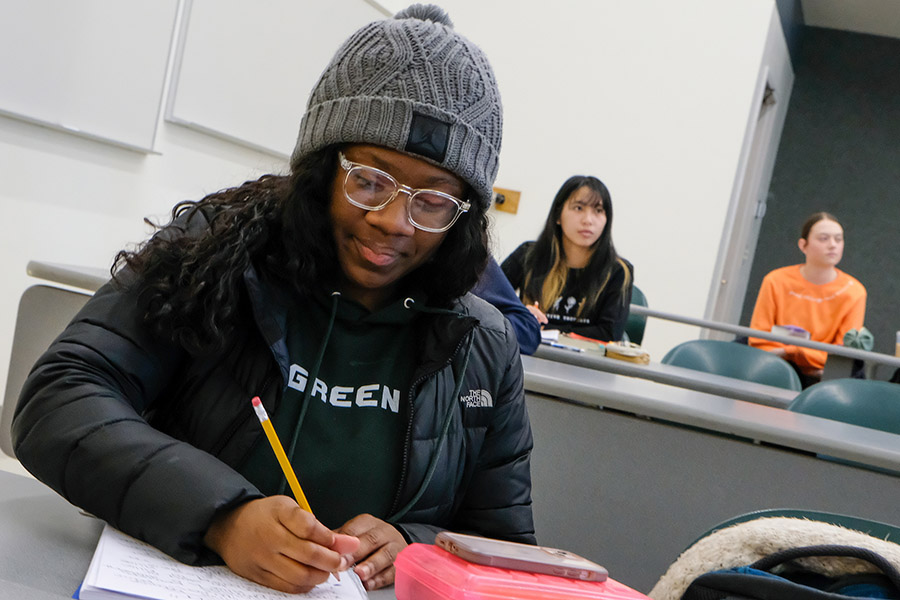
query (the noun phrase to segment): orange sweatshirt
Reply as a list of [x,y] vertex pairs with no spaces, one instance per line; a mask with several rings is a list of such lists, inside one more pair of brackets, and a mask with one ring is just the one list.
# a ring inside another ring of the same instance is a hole
[[[845,333],[854,328],[858,329],[863,326],[865,313],[866,291],[863,285],[853,277],[839,270],[836,278],[831,282],[821,285],[811,283],[801,276],[800,264],[775,269],[764,277],[751,320],[750,328],[768,331],[775,325],[792,325],[801,327],[810,332],[813,341],[835,344],[842,344]],[[766,350],[782,347],[786,349],[786,359],[796,364],[805,374],[824,368],[827,355],[825,351],[811,349],[750,337],[749,344]]]

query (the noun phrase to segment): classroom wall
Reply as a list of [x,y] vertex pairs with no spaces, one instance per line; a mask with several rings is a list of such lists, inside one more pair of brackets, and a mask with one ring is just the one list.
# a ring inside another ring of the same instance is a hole
[[[900,264],[897,260],[897,235],[900,228],[900,86],[900,39],[809,27],[804,31],[797,62],[795,85],[774,170],[768,204],[751,273],[741,323],[748,325],[763,276],[776,267],[803,262],[803,256],[797,247],[800,227],[809,215],[822,209],[839,217],[845,229],[845,251],[839,267],[858,278],[868,290],[866,326],[875,336],[875,351],[894,354],[895,334],[900,328],[900,317],[897,310],[897,283],[900,279]],[[886,370],[877,375],[888,378],[892,372]]]
[[[503,95],[506,129],[497,186],[522,191],[518,214],[495,214],[495,255],[502,260],[521,242],[535,238],[541,229],[552,197],[565,179],[578,172],[596,175],[609,186],[615,209],[613,235],[618,251],[635,265],[635,282],[646,294],[651,308],[703,318],[748,126],[757,114],[752,98],[764,60],[789,62],[788,57],[763,57],[775,3],[763,0],[695,0],[673,3],[657,0],[598,0],[592,1],[560,0],[548,10],[535,10],[544,3],[528,2],[516,4],[535,18],[510,15],[508,3],[449,0],[443,2],[461,31],[481,45],[491,58]],[[656,360],[678,342],[700,336],[697,328],[651,319],[642,343]]]
[[[614,239],[621,253],[636,265],[636,281],[657,309],[702,317],[748,121],[774,5],[773,0],[685,0],[676,4],[658,0],[564,0],[556,3],[518,2],[513,15],[510,3],[450,0],[443,1],[460,31],[484,47],[495,67],[505,105],[505,134],[498,185],[522,191],[518,215],[495,214],[495,254],[500,259],[540,230],[550,199],[564,179],[575,173],[594,173],[609,185],[615,206]],[[9,118],[0,118],[0,211],[0,267],[7,281],[0,292],[0,384],[5,378],[18,298],[31,281],[24,272],[28,259],[108,268],[116,251],[147,236],[144,216],[163,216],[173,204],[285,167],[283,160],[161,120],[155,154],[136,153]],[[651,321],[644,341],[655,359],[677,342],[698,336],[695,328]],[[392,12],[407,3],[382,2]]]

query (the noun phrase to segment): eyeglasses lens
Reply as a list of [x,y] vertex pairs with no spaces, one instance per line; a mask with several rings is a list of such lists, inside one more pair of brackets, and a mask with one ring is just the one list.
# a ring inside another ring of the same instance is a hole
[[410,217],[413,222],[431,229],[441,229],[449,225],[457,215],[458,207],[454,201],[442,196],[426,192],[418,192],[410,200]]
[[[386,205],[400,188],[396,182],[379,171],[362,166],[355,166],[348,172],[345,182],[345,191],[349,199],[361,207],[373,209],[379,209]],[[454,220],[460,208],[451,198],[428,191],[418,191],[412,195],[408,203],[409,217],[414,225],[431,230],[440,230],[449,226]]]
[[378,208],[385,204],[397,190],[397,183],[377,171],[355,166],[348,173],[345,184],[346,193],[353,201],[367,207]]

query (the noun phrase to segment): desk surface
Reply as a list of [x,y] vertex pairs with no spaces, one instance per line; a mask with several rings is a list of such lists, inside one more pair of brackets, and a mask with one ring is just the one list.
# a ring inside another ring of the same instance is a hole
[[522,356],[526,390],[591,406],[606,407],[638,415],[703,429],[708,431],[775,444],[796,450],[826,455],[900,473],[900,439],[898,435],[762,405],[632,377],[627,377],[531,356]]
[[[24,600],[70,600],[85,575],[102,528],[103,523],[96,519],[84,516],[77,509],[41,483],[31,478],[0,471],[0,597]],[[394,599],[393,588],[369,592],[369,597],[374,600]]]
[[609,358],[598,352],[587,351],[579,352],[547,346],[542,344],[533,355],[538,357],[606,372],[645,379],[666,384],[779,408],[786,408],[799,392],[782,388],[732,378],[681,367],[654,362],[645,365]]

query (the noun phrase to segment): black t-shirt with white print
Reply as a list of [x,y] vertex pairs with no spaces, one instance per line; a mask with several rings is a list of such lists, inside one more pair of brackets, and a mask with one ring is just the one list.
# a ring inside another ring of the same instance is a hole
[[[569,332],[605,341],[617,341],[622,339],[631,301],[632,285],[624,286],[627,268],[633,280],[633,268],[629,262],[623,260],[625,267],[617,263],[614,267],[609,280],[590,311],[582,309],[591,282],[584,269],[569,269],[566,281],[560,295],[550,307],[540,307],[549,320],[543,329],[557,329],[563,332]],[[524,242],[502,263],[502,270],[521,297],[527,274],[525,264],[528,252],[535,242]]]

